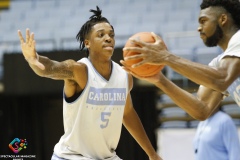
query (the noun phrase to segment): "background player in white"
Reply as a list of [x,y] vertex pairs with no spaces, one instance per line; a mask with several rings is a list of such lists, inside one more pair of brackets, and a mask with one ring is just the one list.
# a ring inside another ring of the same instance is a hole
[[[152,44],[142,42],[136,39],[132,41],[142,47],[123,48],[124,50],[140,52],[142,54],[125,58],[127,60],[138,58],[144,59],[133,67],[136,67],[145,63],[157,65],[167,65],[177,72],[185,76],[194,82],[201,85],[197,93],[196,97],[184,90],[180,88],[170,81],[161,73],[151,77],[142,77],[135,75],[138,78],[146,80],[154,84],[169,96],[176,104],[187,112],[193,117],[200,120],[204,120],[207,119],[220,103],[229,93],[240,107],[240,30],[239,32],[240,24],[240,4],[239,0],[203,0],[200,6],[201,9],[198,21],[199,21],[199,25],[198,30],[203,41],[208,47],[219,46],[224,52],[210,62],[209,66],[193,62],[183,58],[179,57],[168,51],[160,37],[152,33],[156,40],[156,42]],[[125,65],[125,69],[130,72],[127,68],[132,66],[128,66],[122,61],[120,62]]]
[[76,37],[80,42],[80,49],[83,50],[86,46],[88,57],[82,59],[77,62],[73,60],[67,60],[62,62],[58,62],[42,56],[38,55],[35,49],[36,43],[34,39],[34,34],[27,28],[25,41],[20,31],[18,31],[23,55],[35,73],[40,76],[50,78],[57,80],[64,80],[64,98],[63,107],[64,129],[65,132],[58,143],[55,145],[52,160],[65,159],[91,160],[93,159],[98,160],[102,159],[113,160],[117,160],[121,159],[114,153],[120,137],[122,122],[127,129],[147,154],[150,160],[161,160],[152,146],[146,134],[139,118],[133,107],[130,94],[133,84],[132,76],[126,72],[116,63],[111,60],[113,54],[115,42],[115,36],[114,29],[106,18],[101,16],[101,11],[97,6],[97,10],[90,10],[93,14],[90,18],[81,28]]

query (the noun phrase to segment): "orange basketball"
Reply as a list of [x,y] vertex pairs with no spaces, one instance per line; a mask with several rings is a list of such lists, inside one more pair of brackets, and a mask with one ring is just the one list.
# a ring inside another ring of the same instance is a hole
[[[151,76],[156,74],[164,68],[164,65],[155,65],[145,64],[135,68],[130,68],[132,72],[140,76]],[[155,41],[150,32],[139,32],[130,37],[131,38],[138,39],[145,42],[150,43],[154,43]],[[141,61],[143,59],[137,59],[135,60],[129,60],[125,61],[127,65],[131,65],[130,66],[137,63]],[[123,53],[123,57],[135,55],[140,53],[135,52],[125,51],[124,51]],[[131,43],[131,42],[132,41],[128,40],[125,45],[125,47],[136,47],[136,45]]]

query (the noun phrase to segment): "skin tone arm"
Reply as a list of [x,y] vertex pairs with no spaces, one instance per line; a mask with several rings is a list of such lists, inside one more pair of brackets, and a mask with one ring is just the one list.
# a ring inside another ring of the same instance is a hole
[[180,107],[184,110],[190,115],[194,118],[199,120],[203,120],[207,119],[218,106],[222,100],[223,96],[221,93],[205,87],[201,86],[198,90],[196,97],[190,93],[184,90],[177,86],[166,78],[166,77],[161,74],[160,80],[154,84],[164,92]]
[[158,154],[156,152],[152,146],[152,145],[149,139],[148,138],[140,119],[137,114],[132,104],[132,103],[130,92],[131,88],[132,90],[133,82],[132,77],[133,76],[129,75],[129,84],[130,88],[124,113],[123,122],[124,125],[129,132],[148,155],[150,160],[162,160]]
[[[21,45],[23,55],[30,66],[36,74],[40,76],[57,80],[64,80],[64,90],[67,97],[69,97],[82,90],[85,86],[87,79],[86,66],[77,62],[73,60],[68,60],[61,62],[54,61],[49,59],[49,58],[43,56],[39,56],[36,51],[36,43],[34,39],[34,34],[30,32],[28,28],[26,31],[26,40],[24,40],[24,39],[21,32],[19,30],[18,33]],[[77,73],[82,73],[80,74],[75,74]]]
[[184,59],[173,54],[168,51],[163,41],[160,37],[153,33],[152,34],[155,39],[155,43],[145,43],[135,39],[131,41],[142,47],[132,47],[124,48],[124,50],[129,50],[142,53],[141,54],[125,58],[125,60],[130,60],[136,58],[142,58],[143,60],[137,64],[133,65],[133,67],[139,66],[145,63],[157,65],[167,65],[177,72],[188,78],[198,84],[200,84],[212,89],[220,92],[224,92],[228,87],[240,74],[239,66],[240,64],[240,59],[235,57],[226,57],[222,59],[219,67],[217,68],[210,67],[202,64],[197,63]]
[[129,69],[130,66],[127,66],[125,62],[121,61],[124,67],[123,66],[124,69],[135,77],[139,79],[145,80],[149,82],[154,84],[170,97],[176,104],[184,110],[190,115],[194,118],[200,120],[204,120],[208,118],[211,114],[218,106],[222,100],[223,96],[221,93],[208,88],[203,86],[200,86],[196,96],[195,96],[188,92],[182,89],[169,80],[160,72],[158,74],[151,77],[141,77],[131,72]]

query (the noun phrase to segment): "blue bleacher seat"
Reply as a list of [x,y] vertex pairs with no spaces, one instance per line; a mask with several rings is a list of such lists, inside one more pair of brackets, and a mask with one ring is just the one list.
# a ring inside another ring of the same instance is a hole
[[163,11],[160,11],[156,12],[147,12],[141,13],[140,17],[141,23],[141,25],[145,25],[146,23],[148,24],[152,24],[157,25],[159,29],[157,30],[160,30],[160,26],[165,24],[166,20],[167,22],[167,17],[166,15],[167,13]]
[[[41,30],[49,30],[54,33],[55,41],[61,41],[62,38],[67,38],[72,37],[74,40],[77,30],[78,32],[83,23],[87,21],[92,14],[88,11],[95,8],[97,4],[103,11],[102,15],[109,19],[110,23],[114,26],[116,33],[116,46],[122,46],[130,36],[137,32],[144,31],[152,31],[164,37],[165,34],[171,32],[182,32],[195,29],[197,25],[197,18],[193,24],[192,15],[197,15],[196,6],[199,7],[199,1],[196,3],[190,0],[174,1],[176,0],[152,0],[147,2],[142,0],[141,1],[135,0],[95,0],[91,1],[87,0],[73,0],[69,1],[61,0],[26,0],[22,1],[11,1],[11,6],[9,10],[0,12],[0,25],[1,29],[5,29],[14,32],[18,29],[25,30],[28,26],[32,31]],[[168,42],[169,49],[180,48],[185,49],[187,48],[186,44],[187,44],[192,47],[193,43],[199,43],[199,41],[190,40],[188,43],[187,39],[185,42],[174,38],[173,43]],[[8,41],[12,39],[7,36],[3,35]]]
[[16,23],[24,19],[24,10],[17,10],[13,12],[11,11],[13,10],[4,10],[0,12],[0,23],[8,22],[12,22],[14,21]]
[[[56,7],[64,9],[65,7],[65,9],[68,8],[72,8],[79,9],[80,6],[80,10],[81,9],[85,9],[83,5],[83,2],[85,1],[81,0],[73,0],[69,1],[63,0],[57,0],[56,3]],[[81,7],[82,5],[82,8]]]
[[79,49],[79,45],[80,45],[78,41],[76,39],[72,39],[70,40],[66,40],[62,42],[62,49],[67,50],[78,50]]
[[153,32],[157,34],[158,34],[158,26],[156,24],[152,23],[144,23],[144,25],[133,25],[133,34],[140,32]]
[[208,47],[204,46],[206,47],[197,47],[194,52],[195,57],[195,61],[199,63],[207,65],[212,59],[216,57],[221,53],[222,53],[221,49],[218,47]]
[[184,22],[184,21],[186,22],[192,20],[192,11],[190,10],[174,10],[174,12],[168,12],[167,16],[167,20],[170,22],[179,21]]
[[155,13],[157,16],[160,11],[160,13],[163,12],[167,13],[172,11],[173,10],[173,6],[174,2],[173,1],[165,0],[167,1],[159,0],[157,0],[148,2],[149,4],[149,11],[146,13]]
[[161,109],[161,111],[160,116],[169,117],[186,117],[186,112],[180,108],[176,106],[174,107],[170,107]]
[[128,36],[128,37],[133,34],[133,24],[129,23],[130,24],[125,24],[121,23],[121,24],[116,25],[114,28],[116,36],[120,37],[121,36]]
[[199,24],[197,20],[192,21],[188,22],[187,22],[185,26],[185,31],[197,31],[199,26]]
[[170,22],[168,18],[168,22],[162,23],[158,23],[160,33],[164,35],[165,34],[171,32],[183,32],[184,30],[184,28],[185,22],[181,20],[175,21],[177,20],[171,21]]
[[47,18],[43,21],[38,21],[38,19],[35,23],[35,25],[34,29],[45,31],[51,30],[55,30],[57,28],[61,28],[63,25],[63,21],[61,17],[55,17],[53,22],[52,18]]
[[193,120],[189,122],[189,127],[192,128],[197,128],[200,121],[196,120]]
[[37,9],[33,10],[28,10],[24,11],[24,19],[27,20],[34,20],[32,21],[38,20],[40,21],[41,20],[43,21],[46,17],[47,19],[48,14],[47,16],[47,11],[43,11],[42,9]]
[[56,7],[57,3],[57,1],[55,0],[46,0],[42,1],[40,0],[36,0],[38,1],[33,1],[34,10],[35,9],[43,9],[44,8],[46,10],[50,10]]
[[139,13],[137,14],[144,13],[148,13],[148,12],[150,8],[149,3],[147,3],[144,1],[136,1],[132,3],[130,4],[132,5],[126,5],[124,6],[125,10],[125,13],[130,15],[132,14],[134,14]]
[[222,106],[222,110],[227,113],[230,114],[240,114],[240,107],[235,103],[231,104],[227,104]]
[[14,23],[10,21],[5,21],[5,22],[0,20],[0,34],[2,37],[4,33],[5,34],[10,31],[13,31],[15,23]]
[[32,0],[28,0],[14,1],[12,0],[10,4],[10,7],[11,11],[23,10],[27,10],[35,8],[34,7],[34,1]]
[[123,47],[130,36],[132,36],[134,32],[133,29],[133,24],[124,24],[122,23],[118,25],[115,25],[114,29],[115,31],[115,38],[116,36],[115,45],[117,47]]
[[17,32],[17,30],[20,30],[25,34],[26,29],[29,28],[29,29],[34,31],[35,30],[37,29],[37,20],[26,20],[22,21],[16,24],[16,23],[13,24],[14,26],[12,31]]
[[[166,76],[171,80],[180,80],[184,81],[182,82],[184,87],[186,87],[188,84],[188,79],[182,75],[176,72],[170,68],[171,67],[166,66]],[[191,61],[193,61],[194,60],[193,49],[189,48],[187,49],[171,49],[170,51],[174,54],[182,58],[187,59]]]
[[196,36],[192,36],[180,37],[176,39],[177,43],[175,44],[178,44],[174,47],[177,49],[177,48],[181,48],[185,49],[186,48],[190,48],[203,47],[204,45],[204,44],[202,40],[199,36],[199,34],[198,32]]
[[83,8],[96,9],[96,6],[98,6],[102,8],[103,6],[108,5],[108,0],[90,0],[92,1],[87,0],[83,0],[82,5],[85,7]]
[[124,24],[125,25],[139,25],[140,23],[140,14],[138,13],[134,13],[129,15],[124,13],[123,12],[122,16],[117,18],[115,24],[116,25]]
[[175,120],[177,121],[170,121],[162,122],[161,121],[160,128],[187,128],[187,122],[185,121],[181,121]]
[[173,9],[176,10],[195,10],[195,12],[198,10],[200,10],[199,4],[195,1],[191,0],[182,0],[180,1],[174,1],[175,3],[173,5]]

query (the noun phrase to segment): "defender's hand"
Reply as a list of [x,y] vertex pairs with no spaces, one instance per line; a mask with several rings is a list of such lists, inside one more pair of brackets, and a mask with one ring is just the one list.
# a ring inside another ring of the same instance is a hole
[[39,62],[39,57],[36,51],[36,47],[35,49],[36,43],[34,39],[34,32],[33,34],[32,32],[30,36],[30,31],[29,29],[26,29],[26,41],[24,41],[24,39],[20,30],[18,30],[18,35],[20,40],[22,52],[25,58],[29,64],[35,65],[44,71],[45,67],[42,63]]

